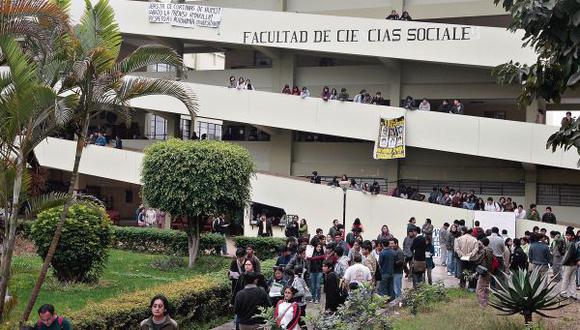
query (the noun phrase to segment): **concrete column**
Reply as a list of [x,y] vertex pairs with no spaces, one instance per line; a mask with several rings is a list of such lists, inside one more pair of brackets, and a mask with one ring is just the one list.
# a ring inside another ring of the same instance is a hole
[[528,208],[530,204],[537,202],[537,166],[533,164],[525,164],[524,162],[523,166],[524,170],[525,186],[525,201],[526,205],[524,205],[524,209]]
[[402,64],[400,60],[392,59],[380,59],[386,69],[386,74],[389,78],[389,91],[388,95],[383,96],[390,100],[390,105],[393,106],[398,107],[402,98],[401,91],[402,78],[401,80],[402,72]]
[[280,175],[291,175],[292,157],[293,142],[292,137],[292,131],[286,130],[281,130],[275,133],[277,134],[272,134],[270,138],[271,147],[270,160],[270,172]]
[[295,70],[296,58],[294,54],[281,54],[277,57],[272,57],[272,92],[276,93],[281,91],[284,85],[288,84],[291,89],[295,82]]
[[163,229],[171,229],[171,224],[172,218],[170,214],[166,212],[165,217],[165,221],[163,225]]
[[389,160],[385,161],[386,163],[387,169],[386,174],[387,172],[387,180],[388,182],[387,187],[388,191],[390,191],[397,187],[397,182],[399,178],[399,163],[398,159],[392,159],[394,160]]
[[534,100],[530,105],[525,108],[525,118],[526,122],[528,122],[535,123],[538,115],[538,110],[542,110],[544,114],[543,124],[544,123],[545,123],[546,110],[545,101],[543,100]]
[[165,114],[164,117],[167,121],[167,138],[181,138],[180,125],[180,115],[178,114]]

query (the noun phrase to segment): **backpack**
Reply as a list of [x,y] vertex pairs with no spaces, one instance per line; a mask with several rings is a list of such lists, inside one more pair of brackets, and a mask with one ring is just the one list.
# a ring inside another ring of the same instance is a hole
[[[57,316],[57,321],[60,329],[61,328],[62,330],[63,323],[63,319],[64,321],[63,317],[59,316]],[[41,329],[42,325],[43,325],[41,320],[38,320],[37,325],[37,329]]]

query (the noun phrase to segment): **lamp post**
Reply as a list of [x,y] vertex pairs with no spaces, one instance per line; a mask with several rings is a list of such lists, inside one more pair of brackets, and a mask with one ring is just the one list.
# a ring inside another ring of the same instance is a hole
[[347,191],[350,186],[350,181],[340,181],[339,184],[343,191],[343,230],[346,231],[346,199]]

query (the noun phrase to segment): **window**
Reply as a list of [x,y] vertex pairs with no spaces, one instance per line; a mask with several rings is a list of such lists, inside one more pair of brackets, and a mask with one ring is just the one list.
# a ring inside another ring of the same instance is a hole
[[172,72],[176,71],[174,66],[162,63],[158,63],[158,64],[149,65],[147,69],[148,72]]
[[190,132],[191,124],[191,120],[184,119],[180,119],[180,132],[183,140],[189,140],[191,136]]
[[211,123],[203,122],[199,121],[201,122],[198,122],[198,127],[197,131],[199,132],[198,136],[202,139],[204,138],[204,134],[206,139],[211,140],[221,140],[222,138],[222,125]]
[[125,193],[125,203],[129,204],[133,203],[133,191],[131,190],[126,190]]
[[160,140],[167,140],[167,120],[160,116],[156,115],[151,115],[149,125],[149,131],[147,136],[149,139]]

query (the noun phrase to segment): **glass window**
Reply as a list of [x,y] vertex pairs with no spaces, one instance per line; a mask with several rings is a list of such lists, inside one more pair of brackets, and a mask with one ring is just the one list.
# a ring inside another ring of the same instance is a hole
[[167,140],[167,120],[160,116],[156,115],[152,115],[149,123],[149,127],[148,138],[158,140]]
[[180,119],[180,129],[181,135],[183,140],[189,140],[191,136],[190,131],[191,124],[191,120],[184,119]]
[[221,140],[222,138],[222,126],[218,124],[203,122],[199,121],[201,122],[198,122],[198,130],[200,138],[203,139],[205,133],[205,139],[214,140]]

